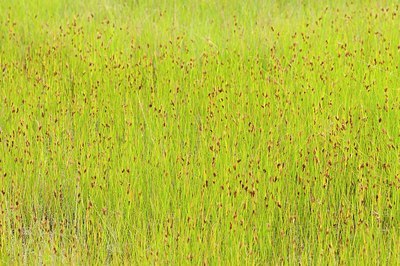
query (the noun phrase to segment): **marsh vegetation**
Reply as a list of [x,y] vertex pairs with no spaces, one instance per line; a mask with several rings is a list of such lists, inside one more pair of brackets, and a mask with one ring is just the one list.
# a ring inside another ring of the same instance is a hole
[[395,264],[399,262],[400,231],[400,169],[399,165],[400,115],[400,12],[398,1],[254,1],[250,4],[242,1],[147,1],[90,0],[86,1],[41,1],[38,5],[32,1],[0,2],[0,261],[5,264],[120,263],[225,265],[230,264]]

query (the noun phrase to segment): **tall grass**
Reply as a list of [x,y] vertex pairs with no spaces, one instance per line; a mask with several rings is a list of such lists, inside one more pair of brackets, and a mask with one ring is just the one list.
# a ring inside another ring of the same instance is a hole
[[400,7],[396,1],[343,2],[293,1],[145,1],[89,0],[85,1],[0,1],[0,261],[5,264],[35,263],[52,264],[68,263],[145,264],[341,264],[398,263],[400,183],[399,151],[400,137],[399,115]]

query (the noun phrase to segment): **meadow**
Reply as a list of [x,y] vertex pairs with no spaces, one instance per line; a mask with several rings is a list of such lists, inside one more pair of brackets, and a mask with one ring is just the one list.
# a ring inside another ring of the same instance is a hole
[[272,1],[97,0],[77,1],[68,0],[12,1],[0,0],[0,263],[6,265],[25,264],[188,265],[271,265],[282,264],[331,265],[400,264],[400,225],[400,5],[398,1]]

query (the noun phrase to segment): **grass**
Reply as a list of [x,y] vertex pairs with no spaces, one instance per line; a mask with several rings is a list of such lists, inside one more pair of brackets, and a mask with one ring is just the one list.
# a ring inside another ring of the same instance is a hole
[[171,1],[44,1],[0,2],[0,261],[4,264],[227,264],[399,264],[397,248],[400,244],[400,157],[400,80],[399,76],[400,48],[400,7],[397,1],[322,1],[251,1]]

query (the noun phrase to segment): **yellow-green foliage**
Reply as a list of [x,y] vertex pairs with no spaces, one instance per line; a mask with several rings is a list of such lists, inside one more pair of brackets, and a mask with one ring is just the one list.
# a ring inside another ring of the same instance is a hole
[[182,1],[103,0],[71,1],[2,1],[0,8],[0,263],[5,264],[123,264],[208,264],[212,265],[275,264],[398,264],[400,240],[400,145],[400,8],[397,1]]

